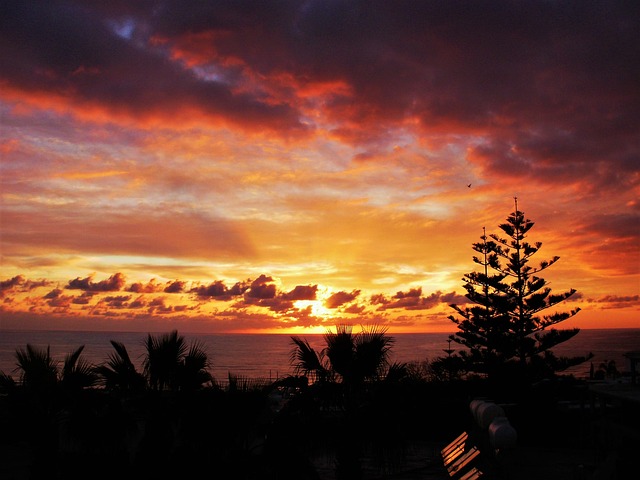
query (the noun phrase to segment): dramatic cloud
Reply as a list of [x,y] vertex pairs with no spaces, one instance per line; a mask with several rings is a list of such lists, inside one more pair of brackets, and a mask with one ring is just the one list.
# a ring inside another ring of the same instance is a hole
[[36,96],[49,96],[52,104],[66,102],[78,109],[102,108],[117,116],[123,113],[140,120],[148,120],[158,115],[166,120],[188,120],[194,110],[210,121],[230,121],[237,125],[253,124],[272,129],[303,128],[287,105],[273,103],[260,98],[259,92],[254,93],[238,91],[223,81],[198,77],[197,73],[171,58],[157,32],[142,38],[135,30],[136,25],[142,31],[149,18],[131,19],[130,38],[126,32],[128,28],[115,18],[104,18],[97,12],[71,2],[52,2],[44,4],[32,4],[28,2],[11,2],[4,10],[3,42],[17,42],[12,50],[12,62],[2,62],[5,81],[10,89]]
[[353,290],[351,293],[342,291],[334,293],[330,297],[325,300],[325,306],[332,309],[353,301],[360,295],[360,290]]
[[107,279],[97,282],[93,282],[93,275],[87,277],[82,279],[78,277],[69,281],[66,287],[68,289],[76,289],[95,292],[102,291],[102,292],[117,291],[121,290],[124,287],[126,279],[122,273],[116,273]]
[[163,291],[166,293],[180,293],[185,291],[185,288],[186,282],[177,280],[170,283],[165,287]]
[[275,298],[276,294],[276,285],[272,282],[275,280],[271,277],[263,274],[252,282],[249,290],[246,292],[246,298],[262,300],[271,299]]
[[193,290],[196,295],[200,297],[226,297],[228,294],[228,290],[226,286],[223,281],[217,281],[205,286],[199,286]]
[[23,277],[21,274],[10,279],[5,280],[0,282],[0,290],[7,290],[14,287],[22,285],[24,285],[25,281],[24,275]]
[[470,247],[484,231],[496,232],[518,197],[520,207],[536,224],[531,240],[545,243],[544,256],[563,258],[548,271],[554,289],[576,288],[581,293],[570,300],[584,307],[572,325],[600,326],[602,308],[616,308],[615,324],[637,323],[638,303],[620,300],[638,295],[640,158],[640,12],[633,2],[531,2],[496,0],[431,2],[363,0],[344,2],[317,0],[276,2],[175,0],[127,2],[9,0],[0,17],[0,155],[2,159],[0,217],[3,276],[0,287],[2,317],[47,327],[49,315],[77,327],[150,328],[157,322],[181,321],[206,331],[320,329],[331,323],[379,322],[400,330],[452,329],[447,305],[466,303],[461,277],[475,268]]
[[42,297],[45,299],[54,299],[58,297],[63,294],[63,290],[59,289],[54,289]]
[[285,293],[282,297],[287,300],[293,300],[291,301],[300,300],[315,300],[318,286],[316,285],[301,286],[299,285],[289,292]]
[[201,285],[191,290],[191,292],[196,294],[199,298],[214,298],[220,300],[228,300],[234,297],[243,295],[251,286],[246,282],[237,282],[229,289],[221,279],[208,285]]
[[89,305],[94,298],[95,294],[92,292],[84,292],[80,295],[75,297],[73,297],[72,303],[78,305]]
[[126,295],[121,295],[117,296],[106,296],[102,301],[107,304],[111,308],[120,309],[128,307],[128,302],[133,297]]
[[619,296],[613,295],[608,295],[591,301],[596,303],[602,305],[602,308],[609,309],[618,309],[627,307],[631,306],[636,307],[640,307],[640,295]]
[[5,291],[17,290],[18,291],[27,291],[32,290],[36,288],[46,286],[51,283],[46,280],[40,280],[36,281],[27,279],[24,275],[18,275],[14,277],[0,282],[0,297],[4,295]]
[[431,309],[441,304],[447,304],[445,305],[464,303],[469,301],[462,295],[451,292],[446,294],[440,291],[435,292],[427,296],[422,296],[422,288],[415,288],[405,292],[399,291],[394,296],[387,298],[382,295],[376,295],[371,297],[371,305],[379,305],[378,310],[402,309],[409,310],[426,310]]
[[159,284],[156,279],[152,279],[145,284],[140,282],[136,282],[130,285],[126,290],[135,293],[152,293],[162,291],[166,288],[163,285]]

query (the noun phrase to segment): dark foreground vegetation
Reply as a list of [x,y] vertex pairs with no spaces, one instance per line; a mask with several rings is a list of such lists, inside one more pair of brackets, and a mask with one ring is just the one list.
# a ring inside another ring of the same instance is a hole
[[[483,452],[477,463],[484,479],[510,480],[547,479],[599,480],[636,477],[634,460],[640,440],[639,386],[630,384],[624,392],[598,391],[587,381],[561,375],[564,368],[590,358],[557,358],[550,349],[579,332],[558,330],[552,327],[578,312],[542,314],[574,293],[553,294],[539,274],[558,258],[530,267],[529,261],[542,244],[530,244],[524,239],[533,225],[517,208],[500,227],[506,237],[484,235],[474,247],[481,270],[464,276],[470,307],[453,306],[458,332],[450,338],[463,349],[447,349],[447,356],[415,364],[389,364],[393,340],[384,329],[369,327],[355,334],[347,325],[325,334],[325,348],[316,352],[304,338],[292,337],[292,375],[269,383],[230,376],[223,384],[210,376],[208,356],[200,343],[189,343],[176,331],[159,336],[147,335],[141,371],[132,363],[125,345],[112,341],[113,353],[97,367],[84,360],[81,346],[58,363],[48,352],[29,345],[16,351],[16,377],[0,372],[0,478],[67,479],[156,479],[191,478],[277,480],[416,478],[450,478],[439,451],[462,432],[468,432]],[[487,428],[472,413],[469,405],[481,398],[499,405],[501,421],[507,420],[517,434],[517,443],[499,445],[487,441]],[[611,374],[607,364],[601,374]]]
[[[448,478],[437,452],[461,432],[475,429],[469,406],[472,399],[487,398],[503,406],[505,414],[518,433],[518,449],[528,451],[583,453],[571,464],[568,478],[590,478],[614,456],[616,475],[630,473],[636,443],[628,443],[610,425],[624,425],[631,442],[640,430],[639,412],[618,405],[605,410],[591,407],[587,382],[557,375],[532,384],[515,378],[510,383],[447,370],[446,358],[418,364],[388,364],[387,357],[394,340],[382,330],[369,329],[355,335],[347,326],[326,335],[326,349],[316,353],[303,338],[292,337],[292,364],[296,374],[271,383],[232,377],[221,384],[207,374],[207,358],[198,344],[188,346],[178,332],[148,338],[144,367],[139,373],[132,364],[124,345],[113,342],[114,352],[108,361],[96,367],[84,362],[80,347],[59,364],[45,351],[29,346],[16,352],[18,378],[2,374],[0,402],[0,445],[2,478],[114,478],[151,479],[174,478],[266,479]],[[492,455],[484,465],[485,478],[536,478],[512,463],[499,464]],[[416,463],[415,454],[423,451],[424,458]],[[620,475],[596,478],[628,478]]]

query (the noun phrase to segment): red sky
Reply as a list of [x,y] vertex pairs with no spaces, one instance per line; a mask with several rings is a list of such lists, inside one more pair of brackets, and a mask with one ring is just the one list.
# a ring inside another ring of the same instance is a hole
[[261,331],[322,331],[335,323],[381,324],[393,331],[453,331],[451,303],[464,303],[461,277],[474,269],[472,245],[486,229],[493,233],[513,209],[513,196],[535,225],[528,239],[544,243],[536,258],[562,257],[544,276],[556,294],[574,288],[578,291],[561,309],[583,308],[577,316],[562,325],[586,328],[640,327],[639,180],[640,136],[640,7],[632,2],[376,1],[77,1],[3,1],[0,23],[1,288],[0,329],[29,328],[102,330]]

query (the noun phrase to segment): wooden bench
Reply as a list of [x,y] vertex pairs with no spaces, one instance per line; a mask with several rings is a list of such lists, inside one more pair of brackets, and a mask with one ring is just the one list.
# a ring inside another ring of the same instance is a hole
[[477,467],[473,467],[458,480],[475,480],[480,479],[480,478],[483,474],[483,472]]
[[467,432],[463,432],[455,439],[441,450],[444,465],[450,477],[460,480],[475,480],[479,478],[483,475],[482,471],[474,463],[479,460],[480,452],[477,446],[473,445]]

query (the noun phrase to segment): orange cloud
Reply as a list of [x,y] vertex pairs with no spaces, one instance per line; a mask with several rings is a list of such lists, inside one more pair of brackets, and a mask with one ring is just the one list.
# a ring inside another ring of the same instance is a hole
[[562,258],[548,273],[553,285],[576,287],[583,297],[570,300],[585,307],[574,321],[597,326],[597,313],[611,305],[625,326],[637,308],[631,299],[638,293],[638,220],[638,64],[630,61],[640,40],[626,5],[580,6],[581,18],[573,16],[574,2],[542,6],[519,2],[458,7],[436,3],[356,4],[314,1],[299,3],[213,3],[187,0],[164,2],[161,10],[128,3],[11,3],[3,12],[7,26],[0,34],[5,49],[0,62],[2,126],[1,243],[3,268],[2,311],[20,324],[25,311],[84,329],[83,316],[103,329],[111,321],[138,327],[188,321],[205,330],[319,328],[331,321],[355,322],[359,317],[405,330],[452,328],[446,317],[447,302],[462,302],[461,275],[474,268],[471,247],[485,227],[492,233],[504,219],[517,195],[536,226],[531,239],[543,241],[544,251]]
[[66,287],[68,289],[78,289],[88,291],[101,291],[105,292],[121,290],[125,284],[125,276],[121,273],[116,273],[107,279],[97,282],[93,282],[93,275],[82,279],[78,277],[75,279],[69,281]]

